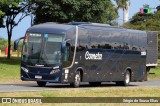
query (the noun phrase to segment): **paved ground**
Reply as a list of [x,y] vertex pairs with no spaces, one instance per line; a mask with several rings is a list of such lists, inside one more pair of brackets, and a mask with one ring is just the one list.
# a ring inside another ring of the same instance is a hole
[[[15,83],[11,84],[0,84],[0,92],[16,92],[31,91],[40,91],[53,90],[57,90],[70,89],[71,87],[67,84],[59,84],[49,83],[45,86],[47,87],[38,87],[36,83],[34,82],[23,82],[25,83],[13,84]],[[134,82],[130,83],[130,86],[128,87],[136,87],[151,86],[156,86],[160,87],[160,80],[148,80],[150,81],[140,82]],[[102,83],[101,87],[100,85],[101,88],[106,87],[119,87],[121,86],[116,86],[115,83],[111,82],[109,83]],[[88,85],[90,84],[86,83],[82,83],[79,89],[86,89],[95,88]],[[122,85],[121,87],[123,87]]]

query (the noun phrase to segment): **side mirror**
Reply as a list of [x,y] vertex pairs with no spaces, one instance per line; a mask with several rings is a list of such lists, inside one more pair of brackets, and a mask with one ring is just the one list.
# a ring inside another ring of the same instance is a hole
[[24,39],[24,37],[22,37],[14,41],[14,50],[17,50],[18,48],[19,41],[22,39]]

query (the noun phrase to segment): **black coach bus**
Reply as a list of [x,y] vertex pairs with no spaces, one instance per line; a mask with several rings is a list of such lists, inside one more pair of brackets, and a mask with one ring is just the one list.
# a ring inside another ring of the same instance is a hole
[[52,83],[69,83],[75,87],[79,87],[80,82],[89,82],[89,84],[96,86],[101,84],[101,82],[116,82],[117,85],[121,85],[128,86],[130,82],[147,80],[147,73],[151,67],[155,67],[157,64],[158,49],[157,44],[157,32],[150,31],[150,32],[134,30],[126,29],[118,27],[113,27],[105,24],[91,23],[83,23],[78,22],[78,23],[61,24],[51,23],[46,23],[33,26],[29,28],[26,32],[25,37],[18,39],[14,42],[14,47],[16,51],[18,47],[18,43],[20,39],[24,39],[22,50],[21,63],[21,80],[26,81],[36,81],[39,86],[45,86],[47,82]]

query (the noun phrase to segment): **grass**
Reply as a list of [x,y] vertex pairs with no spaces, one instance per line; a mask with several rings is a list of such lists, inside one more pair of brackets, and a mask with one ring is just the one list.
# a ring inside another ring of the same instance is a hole
[[[0,97],[36,97],[34,98],[39,97],[160,97],[160,91],[159,87],[132,87],[134,88],[126,87],[108,88],[104,87],[106,88],[98,88],[82,89],[76,88],[78,89],[73,88],[60,90],[46,91],[28,92],[23,92],[5,93],[0,93]],[[108,104],[102,103],[88,103],[90,104],[84,103],[68,103],[70,104],[62,103],[54,104],[56,103],[52,104],[44,104],[42,105],[62,106],[60,105],[71,106],[86,106],[90,105],[97,106],[106,106],[104,105],[115,106],[119,105],[122,106],[127,105],[131,106],[136,105],[141,106],[145,105],[146,106],[153,106],[157,105],[158,106],[158,104],[149,103],[145,104],[140,104],[116,103],[106,103]],[[37,105],[41,105],[43,104],[39,104]]]
[[10,58],[12,59],[8,59],[5,57],[0,57],[0,82],[15,82],[20,81],[20,58],[14,57]]
[[160,97],[160,87],[115,87],[109,88],[111,87],[105,87],[97,88],[93,87],[93,88],[84,89],[74,88],[59,90],[48,91],[44,91],[28,92],[22,92],[4,93],[0,93],[0,97]]
[[158,60],[158,66],[154,68],[151,68],[150,73],[151,73],[153,74],[149,74],[149,78],[152,79],[160,79],[160,60]]

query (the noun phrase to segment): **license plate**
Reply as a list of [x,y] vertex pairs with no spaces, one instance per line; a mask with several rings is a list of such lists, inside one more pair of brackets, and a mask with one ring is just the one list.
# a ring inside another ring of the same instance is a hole
[[42,79],[42,76],[36,75],[35,74],[35,78],[38,79]]

